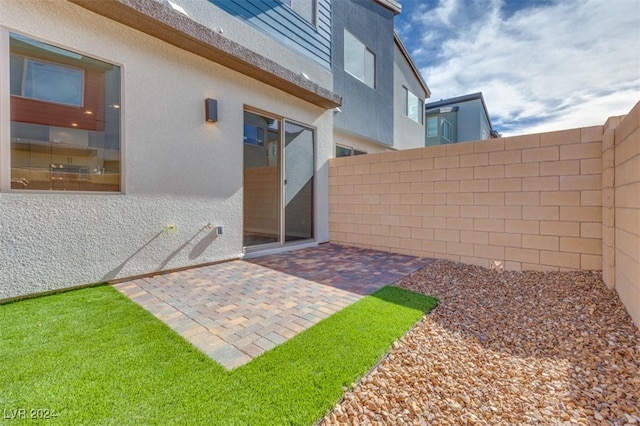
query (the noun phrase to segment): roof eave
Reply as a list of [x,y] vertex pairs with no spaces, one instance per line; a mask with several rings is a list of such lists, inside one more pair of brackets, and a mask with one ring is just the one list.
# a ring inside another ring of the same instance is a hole
[[394,0],[375,0],[377,3],[390,10],[396,15],[400,14],[402,10],[402,7],[400,3]]
[[342,105],[342,97],[269,59],[227,38],[154,0],[68,0],[95,13],[130,27],[243,74],[325,109],[330,109]]
[[425,98],[428,98],[432,95],[427,85],[417,67],[396,31],[394,29],[394,40],[396,44],[399,48],[404,57],[405,57],[413,72],[418,79],[420,84],[424,90],[426,94]]

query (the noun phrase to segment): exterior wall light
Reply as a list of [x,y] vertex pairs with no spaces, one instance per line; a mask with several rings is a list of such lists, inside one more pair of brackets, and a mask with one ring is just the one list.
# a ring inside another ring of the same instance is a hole
[[217,100],[209,98],[208,98],[206,99],[205,100],[205,120],[208,122],[218,122]]

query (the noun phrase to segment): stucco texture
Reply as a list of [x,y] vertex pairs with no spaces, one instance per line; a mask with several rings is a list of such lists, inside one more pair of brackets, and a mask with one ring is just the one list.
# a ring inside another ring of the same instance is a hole
[[[243,108],[247,105],[308,124],[317,128],[316,177],[316,240],[328,239],[327,185],[328,175],[326,161],[332,153],[331,113],[257,81],[69,3],[58,1],[26,2],[15,0],[0,0],[0,30],[3,44],[10,30],[122,66],[122,106],[123,194],[6,192],[10,159],[0,159],[0,208],[0,299],[49,290],[237,257],[242,254],[242,156]],[[218,123],[207,123],[204,119],[204,98],[218,99]],[[8,147],[8,131],[3,131],[0,147]],[[10,120],[5,107],[0,122],[5,127]],[[205,226],[225,226],[220,236]],[[2,107],[8,104],[8,93],[0,93]],[[177,233],[162,231],[170,223],[177,227]],[[1,57],[0,64],[8,71],[8,58]],[[60,32],[61,21],[66,29]]]

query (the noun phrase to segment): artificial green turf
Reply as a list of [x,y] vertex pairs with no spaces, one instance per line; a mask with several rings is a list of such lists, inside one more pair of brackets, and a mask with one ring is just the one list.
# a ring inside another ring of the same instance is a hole
[[0,423],[16,423],[11,417],[19,417],[17,409],[25,409],[27,419],[38,408],[57,415],[46,423],[82,424],[313,424],[341,398],[343,386],[348,386],[368,371],[388,350],[392,342],[401,336],[426,312],[436,305],[435,299],[394,287],[386,287],[335,314],[242,367],[228,371],[198,351],[156,318],[107,285],[22,301],[0,306]]

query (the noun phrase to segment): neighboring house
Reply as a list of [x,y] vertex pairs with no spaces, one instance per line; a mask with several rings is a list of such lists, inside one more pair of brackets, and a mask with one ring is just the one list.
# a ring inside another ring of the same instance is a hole
[[492,128],[489,114],[482,93],[478,92],[471,94],[429,103],[425,105],[426,133],[426,146],[488,139],[499,136]]
[[425,100],[430,97],[430,91],[417,68],[398,35],[394,33],[394,40],[394,143],[393,147],[397,149],[405,149],[421,147],[425,146],[425,117],[423,113]]
[[424,146],[424,118],[422,114],[424,99],[430,95],[429,90],[394,29],[394,16],[401,12],[401,6],[393,0],[362,1],[348,0],[333,0],[333,90],[343,97],[343,104],[334,114],[334,141],[336,148],[336,156],[345,156]]

